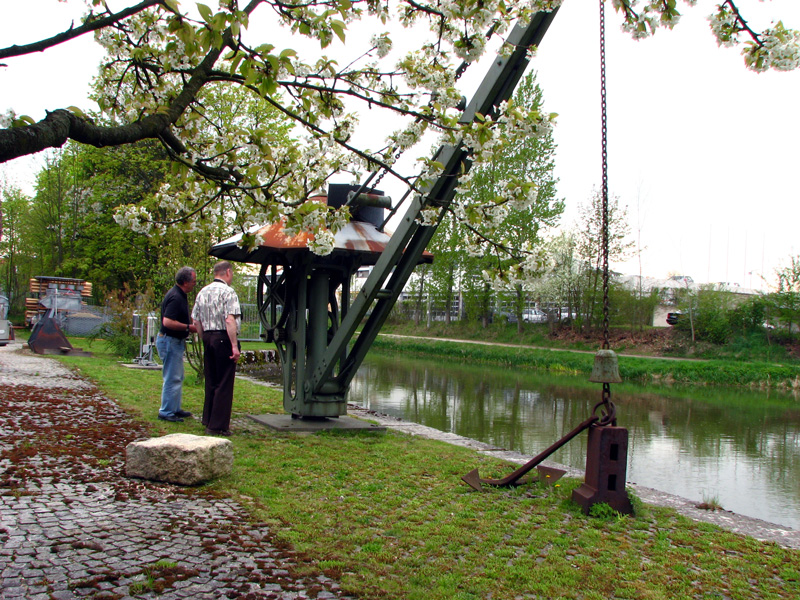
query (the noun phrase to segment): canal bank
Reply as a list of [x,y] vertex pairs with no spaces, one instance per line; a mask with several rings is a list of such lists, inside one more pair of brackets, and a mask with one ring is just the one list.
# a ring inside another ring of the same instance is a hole
[[[401,353],[406,356],[426,356],[468,361],[474,364],[490,364],[506,367],[556,372],[587,376],[591,373],[595,351],[533,346],[492,341],[400,335],[392,333],[381,333],[372,345],[376,350]],[[720,385],[740,386],[755,389],[775,389],[796,392],[800,389],[800,365],[765,362],[753,362],[657,356],[618,353],[620,374],[624,381],[659,384]]]
[[[756,390],[739,386],[644,385],[626,381],[612,386],[612,399],[616,406],[619,424],[629,430],[628,479],[647,487],[720,506],[730,511],[800,530],[800,404],[793,395],[775,390]],[[566,434],[589,415],[600,398],[600,385],[589,382],[587,377],[537,369],[511,368],[450,357],[406,356],[400,352],[371,352],[351,383],[349,401],[369,409],[527,455],[535,455]],[[585,465],[587,437],[582,434],[550,456],[551,460],[583,471]]]
[[[682,515],[695,521],[713,524],[732,532],[767,542],[773,542],[787,548],[800,550],[800,531],[787,527],[723,509],[705,508],[702,500],[685,498],[628,481],[628,487],[645,503],[672,509]],[[522,465],[530,461],[533,456],[493,446],[477,440],[408,421],[351,403],[348,407],[348,415],[374,422],[390,431],[437,441],[472,450],[481,455],[488,456],[517,465]],[[584,471],[552,461],[543,461],[544,465],[561,469],[567,472],[567,476],[582,479],[584,475]],[[276,385],[251,377],[238,374],[237,378],[249,381],[257,385],[275,388]]]
[[[800,531],[725,510],[711,510],[699,507],[703,501],[688,499],[650,488],[629,481],[628,485],[641,500],[647,503],[673,509],[680,514],[693,520],[713,524],[738,534],[749,536],[762,541],[774,542],[787,548],[800,549]],[[380,425],[392,430],[415,436],[423,437],[471,449],[482,455],[490,456],[518,465],[528,463],[533,457],[501,448],[497,448],[479,441],[463,437],[456,434],[440,431],[420,424],[412,423],[351,404],[348,409],[350,415],[374,421]],[[577,469],[546,460],[543,464],[565,470],[569,477],[583,478],[584,473]]]

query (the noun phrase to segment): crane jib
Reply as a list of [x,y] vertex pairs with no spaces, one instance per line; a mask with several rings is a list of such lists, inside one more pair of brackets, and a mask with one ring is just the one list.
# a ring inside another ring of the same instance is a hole
[[[440,216],[453,200],[459,176],[469,170],[468,152],[462,147],[442,146],[434,158],[444,166],[441,175],[425,189],[422,195],[425,199],[413,198],[400,224],[378,260],[324,352],[315,365],[307,383],[309,390],[315,393],[333,387],[346,390],[422,255],[434,234],[438,223],[428,226],[420,226],[418,218],[423,208],[432,206],[440,208]],[[510,99],[528,64],[530,48],[540,43],[556,14],[556,10],[536,13],[527,25],[516,24],[506,42],[515,48],[508,56],[498,55],[471,100],[463,111],[460,121],[467,124],[481,115],[493,115],[501,103]],[[338,375],[331,380],[332,369],[341,359],[371,306],[372,311],[341,366]]]

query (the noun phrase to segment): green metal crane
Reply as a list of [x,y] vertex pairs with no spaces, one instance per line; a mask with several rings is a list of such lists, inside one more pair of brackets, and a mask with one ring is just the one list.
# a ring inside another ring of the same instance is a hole
[[[326,257],[314,256],[300,239],[286,237],[279,222],[260,229],[264,243],[248,252],[238,246],[239,235],[212,247],[210,253],[222,259],[261,264],[257,302],[265,340],[276,344],[282,362],[285,411],[295,416],[307,418],[336,417],[346,414],[346,398],[349,385],[416,266],[432,259],[425,251],[441,219],[453,200],[459,177],[470,169],[469,152],[461,146],[442,146],[433,159],[445,166],[439,178],[413,198],[392,237],[382,232],[382,215],[387,200],[378,190],[332,185],[326,202],[332,206],[351,205],[352,220],[337,236],[334,251]],[[472,99],[463,110],[460,122],[469,123],[483,115],[493,115],[501,103],[510,99],[529,62],[529,48],[539,45],[556,14],[556,10],[536,13],[527,25],[517,24],[506,41],[514,50],[507,56],[498,55]],[[374,265],[361,290],[351,299],[350,280],[363,265]],[[440,217],[431,225],[422,225],[418,219],[422,209],[438,209]]]

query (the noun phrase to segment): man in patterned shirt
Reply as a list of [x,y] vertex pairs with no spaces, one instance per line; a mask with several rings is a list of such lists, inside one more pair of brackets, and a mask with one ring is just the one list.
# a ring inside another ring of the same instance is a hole
[[240,355],[238,336],[241,320],[241,311],[237,293],[230,287],[233,277],[232,265],[226,261],[220,261],[213,268],[214,281],[202,289],[197,296],[192,313],[192,317],[203,340],[204,350],[205,399],[202,420],[208,434],[229,436],[236,365]]

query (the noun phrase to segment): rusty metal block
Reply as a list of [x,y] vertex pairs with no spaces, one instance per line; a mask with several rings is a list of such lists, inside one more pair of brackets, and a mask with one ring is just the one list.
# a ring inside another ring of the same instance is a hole
[[623,514],[631,514],[632,508],[626,490],[628,432],[626,428],[609,426],[596,426],[589,429],[585,481],[580,487],[573,491],[573,500],[583,507],[585,513],[588,514],[591,506],[597,503],[607,503],[615,510]]

